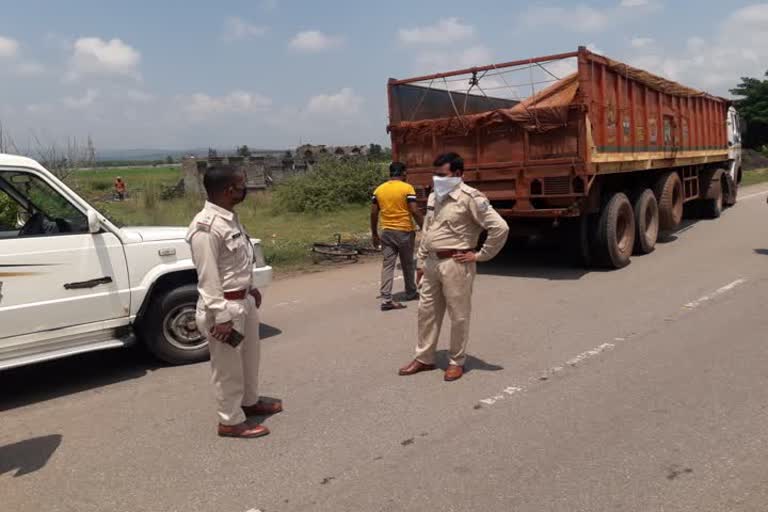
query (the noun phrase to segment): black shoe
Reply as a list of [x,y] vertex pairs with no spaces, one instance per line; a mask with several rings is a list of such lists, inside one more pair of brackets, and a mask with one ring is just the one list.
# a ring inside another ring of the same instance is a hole
[[418,292],[414,292],[414,293],[405,295],[405,301],[414,301],[419,299],[420,297],[419,293]]
[[397,302],[386,302],[381,304],[381,311],[388,311],[401,309],[405,309],[407,306]]

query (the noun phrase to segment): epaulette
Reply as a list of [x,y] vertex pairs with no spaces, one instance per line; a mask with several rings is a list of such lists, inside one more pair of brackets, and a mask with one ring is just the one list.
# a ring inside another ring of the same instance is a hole
[[480,213],[484,213],[492,207],[489,201],[485,195],[480,191],[474,188],[462,183],[461,190],[470,196],[475,203]]
[[208,211],[203,211],[198,218],[196,224],[196,228],[201,231],[209,232],[214,221],[216,217],[215,213]]

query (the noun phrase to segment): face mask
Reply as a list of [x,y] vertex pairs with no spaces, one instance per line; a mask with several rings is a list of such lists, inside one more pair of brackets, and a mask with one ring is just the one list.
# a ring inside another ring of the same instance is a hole
[[433,178],[434,192],[436,196],[436,199],[441,200],[446,196],[451,193],[454,189],[460,185],[462,181],[461,177],[443,177],[435,176]]

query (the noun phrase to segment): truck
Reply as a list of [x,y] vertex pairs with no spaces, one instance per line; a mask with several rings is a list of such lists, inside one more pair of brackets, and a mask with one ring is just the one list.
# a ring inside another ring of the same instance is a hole
[[[170,364],[180,364],[200,361],[208,357],[207,341],[196,326],[197,277],[184,227],[122,227],[97,210],[39,163],[23,156],[0,154],[0,370],[95,351],[142,343],[158,358]],[[259,239],[254,239],[253,286],[263,288],[271,282],[272,268],[266,264]]]
[[554,232],[579,264],[619,269],[629,264],[632,256],[652,253],[659,238],[678,228],[684,216],[718,218],[725,207],[735,204],[741,177],[741,119],[730,101],[675,82],[579,47],[577,51],[388,81],[389,125],[393,158],[408,165],[408,176],[423,204],[431,191],[432,162],[437,153],[456,152],[465,159],[464,181],[484,193],[500,214],[509,220],[512,237]]

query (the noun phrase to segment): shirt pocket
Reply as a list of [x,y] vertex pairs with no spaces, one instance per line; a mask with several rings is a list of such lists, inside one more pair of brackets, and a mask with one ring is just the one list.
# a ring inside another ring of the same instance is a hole
[[239,254],[245,251],[245,239],[246,237],[241,234],[243,233],[234,233],[228,237],[225,241],[225,245],[228,251],[234,254]]
[[466,206],[460,203],[459,203],[446,206],[446,210],[442,212],[444,221],[448,228],[455,233],[460,234],[464,234],[466,230],[467,220],[467,216],[470,214]]

